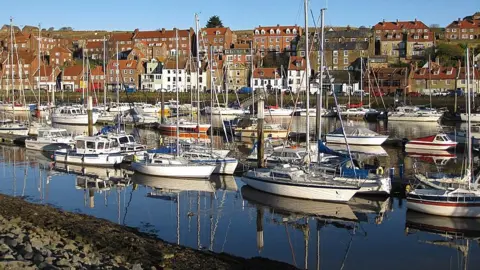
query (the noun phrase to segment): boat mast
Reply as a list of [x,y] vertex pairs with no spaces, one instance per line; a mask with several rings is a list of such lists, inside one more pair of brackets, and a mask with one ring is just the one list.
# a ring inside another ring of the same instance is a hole
[[[310,77],[310,73],[309,48],[308,49],[309,45],[308,46],[309,41],[308,18],[308,0],[304,0],[304,5],[305,27],[305,49],[306,65],[305,69],[306,87],[306,149],[309,156],[310,154],[310,131],[309,133],[310,125],[309,112],[310,104],[309,106],[310,100],[310,85],[309,81]],[[310,156],[308,159],[310,163]]]
[[[212,89],[213,83],[213,48],[210,44],[210,65],[209,63],[210,75],[211,97],[210,108],[210,117],[212,123],[213,121],[213,117],[214,99],[214,95],[216,95]],[[211,152],[213,152],[213,147],[214,143],[213,138],[213,128],[210,133],[210,137],[211,143],[210,142]]]
[[106,40],[104,35],[103,42],[103,78],[103,87],[104,101],[103,99],[104,107],[105,112],[106,110],[106,106],[107,106],[106,102],[107,98],[106,89]]
[[[465,66],[466,72],[466,83],[467,105],[467,139],[467,144],[468,154],[467,159],[468,163],[467,167],[467,171],[470,171],[472,168],[472,149],[471,144],[472,140],[471,135],[471,102],[470,81],[470,69],[469,54],[469,50],[467,46],[466,53],[466,68]],[[471,180],[471,176],[468,180],[469,187],[470,189]]]
[[[199,14],[195,13],[195,24],[196,28],[195,32],[196,36],[196,49],[197,57],[196,61],[197,67],[196,66],[197,72],[196,80],[197,94],[197,137],[199,140],[200,136],[200,89],[199,84],[200,68],[200,64],[199,43],[199,20],[198,15]],[[178,38],[178,29],[177,31],[177,40]],[[178,47],[178,41],[177,42],[176,46]],[[178,48],[177,49],[177,55],[178,53]],[[178,66],[178,62],[177,60],[177,64]]]
[[[429,54],[428,69],[429,67],[429,78],[428,83],[427,85],[429,90],[429,94],[430,108],[432,108],[432,99],[431,82],[431,59]],[[467,53],[468,55],[468,52]]]
[[[363,57],[360,57],[360,66],[361,64],[360,73],[360,86],[362,90],[360,94],[360,102],[362,105],[363,107],[363,93],[364,95],[363,86]],[[371,94],[370,92],[369,95]]]
[[[117,76],[116,95],[116,103],[118,118],[120,121],[120,114],[121,114],[119,98],[120,86],[120,80],[119,75],[120,77],[119,64],[119,57],[118,40],[116,43],[116,72]],[[120,123],[118,123],[117,131],[120,132]]]
[[38,51],[37,55],[38,59],[38,74],[37,87],[38,93],[37,112],[37,117],[41,118],[40,117],[40,113],[41,99],[40,100],[41,93],[40,88],[40,84],[41,74],[40,76],[41,68],[41,45],[41,24],[39,24],[38,27],[39,27],[38,46]]
[[252,95],[252,116],[255,116],[255,105],[254,107],[255,101],[255,95],[253,85],[253,81],[254,63],[253,45],[253,38],[250,44],[251,62],[251,69],[250,84]]
[[[179,62],[178,51],[178,29],[175,28],[175,55],[176,69],[175,76],[176,96],[177,106],[179,106],[179,99],[178,80],[178,75],[179,67],[178,60]],[[179,130],[179,107],[177,107],[176,118],[176,150],[175,152],[177,157],[179,154],[179,135],[180,137]],[[197,88],[198,86],[198,73],[197,75]]]
[[[10,32],[11,40],[10,38],[11,46],[11,53],[10,51],[11,57],[11,70],[12,90],[12,108],[13,118],[13,122],[15,122],[15,94],[14,87],[15,89],[14,78],[14,71],[13,67],[14,63],[14,56],[13,33],[13,17],[11,17],[10,20]],[[17,65],[19,62],[18,56],[17,55]]]
[[[318,141],[322,139],[322,128],[321,130],[322,123],[323,95],[323,82],[324,60],[324,15],[326,8],[322,8],[321,11],[321,25],[320,48],[320,63],[319,86],[319,91],[317,94],[316,103],[317,101],[316,116],[316,131],[317,136],[316,140]],[[320,158],[320,153],[318,153],[318,158]],[[319,160],[321,159],[316,159]]]

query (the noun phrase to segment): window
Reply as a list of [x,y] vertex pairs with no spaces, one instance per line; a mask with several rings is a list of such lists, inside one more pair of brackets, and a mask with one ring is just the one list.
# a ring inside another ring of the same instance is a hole
[[348,51],[346,50],[344,50],[344,56],[348,56]]
[[124,72],[122,73],[127,74],[127,70],[126,69],[122,71]]
[[452,32],[457,32],[457,30],[458,29],[454,28],[453,27]]
[[333,51],[333,56],[338,56],[338,51],[336,50]]
[[470,31],[468,32],[473,32],[475,30],[472,28],[468,30]]
[[104,149],[104,147],[105,143],[103,142],[99,142],[97,146],[97,149]]
[[448,28],[447,27],[446,32],[450,32],[450,28]]
[[464,32],[462,33],[466,32],[466,29],[461,29],[461,32]]
[[133,74],[133,70],[131,68],[130,73],[131,74]]
[[300,79],[296,79],[296,84],[300,84],[301,79],[300,81]]
[[436,80],[432,80],[431,83],[432,85],[436,85],[437,83],[437,81]]
[[344,58],[344,64],[348,64],[349,63],[348,58]]
[[450,80],[445,80],[445,84],[448,85],[450,85]]
[[84,149],[85,147],[85,142],[82,140],[77,140],[76,144],[76,148],[79,149]]
[[89,149],[95,149],[95,142],[89,141],[87,141],[86,144],[86,148]]
[[338,64],[338,59],[337,58],[333,58],[333,64]]

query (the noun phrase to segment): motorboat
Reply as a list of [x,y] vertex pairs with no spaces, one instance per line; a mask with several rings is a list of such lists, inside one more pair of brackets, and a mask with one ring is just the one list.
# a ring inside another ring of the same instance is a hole
[[66,129],[58,128],[51,128],[45,127],[47,128],[38,128],[38,136],[33,138],[29,138],[25,140],[25,145],[27,149],[38,150],[45,150],[45,147],[49,146],[53,144],[57,144],[64,145],[68,147],[72,147],[75,143],[71,135],[69,135]]
[[141,185],[155,189],[155,190],[147,194],[147,197],[156,198],[160,191],[166,192],[170,192],[175,193],[185,191],[192,191],[215,192],[215,188],[212,182],[206,179],[184,179],[168,177],[162,177],[154,176],[138,173],[134,173],[132,177],[133,183]]
[[15,121],[7,122],[9,121],[2,123],[0,123],[0,134],[16,135],[21,136],[27,136],[29,131],[29,128],[27,124],[22,123]]
[[134,102],[133,105],[134,108],[140,109],[143,114],[153,116],[159,116],[161,113],[161,106],[149,104],[147,103]]
[[[88,114],[86,110],[82,107],[76,106],[63,106],[55,109],[52,115],[52,123],[64,124],[71,125],[88,125]],[[95,124],[97,122],[99,115],[98,113],[92,112],[92,124]]]
[[[306,109],[295,109],[295,110],[293,113],[294,116],[306,116]],[[309,111],[309,117],[316,117],[316,108],[310,108]],[[322,108],[321,111],[321,117],[325,117],[328,113],[328,112],[329,111],[324,108]]]
[[143,156],[148,148],[146,146],[136,141],[134,136],[132,135],[127,134],[124,132],[114,132],[112,133],[107,133],[105,137],[112,141],[113,141],[113,146],[115,147],[119,147],[122,154],[127,155],[125,156],[132,155]]
[[[182,132],[202,133],[206,133],[211,126],[210,124],[199,124],[199,125],[195,122],[188,121],[184,119],[179,119],[178,123],[178,127],[181,133]],[[158,124],[157,126],[161,131],[170,132],[176,132],[177,126],[177,121],[173,120],[165,123]]]
[[31,107],[27,104],[26,104],[14,103],[16,104],[0,102],[0,111],[4,111],[11,112],[15,111],[16,112],[29,112],[31,111]]
[[238,164],[238,160],[234,158],[224,157],[218,156],[213,153],[206,151],[204,152],[188,151],[182,153],[181,156],[186,159],[195,164],[215,164],[215,169],[212,174],[220,174],[233,175],[235,171]]
[[290,197],[314,200],[347,202],[359,191],[360,186],[351,185],[329,180],[321,176],[318,176],[313,173],[309,173],[300,167],[287,164],[283,164],[271,169],[256,169],[247,171],[242,177],[242,181],[248,185],[258,190],[278,195]]
[[128,110],[132,107],[129,103],[121,103],[111,102],[108,107],[107,110],[108,112],[115,113],[121,113]]
[[415,106],[401,106],[396,108],[393,112],[388,112],[388,121],[398,121],[419,122],[438,122],[442,116],[442,113],[436,110],[427,108],[422,108]]
[[418,149],[439,150],[446,150],[457,147],[457,142],[451,140],[449,136],[443,133],[438,133],[438,134],[430,136],[410,140],[406,143],[405,148],[409,151],[412,149]]
[[209,178],[217,166],[214,164],[201,164],[191,162],[184,158],[167,154],[147,153],[143,161],[132,162],[131,166],[136,171],[143,174],[163,177],[186,178],[203,178],[201,179]]
[[111,140],[102,136],[95,136],[91,137],[87,136],[80,136],[75,139],[75,149],[62,149],[54,152],[54,158],[55,162],[91,166],[113,166],[119,164],[123,161],[124,157],[120,149],[113,140]]
[[337,143],[344,144],[346,143],[354,145],[371,145],[378,146],[384,143],[388,139],[388,135],[382,135],[363,127],[352,127],[348,126],[344,128],[345,129],[340,128],[326,135],[326,143]]

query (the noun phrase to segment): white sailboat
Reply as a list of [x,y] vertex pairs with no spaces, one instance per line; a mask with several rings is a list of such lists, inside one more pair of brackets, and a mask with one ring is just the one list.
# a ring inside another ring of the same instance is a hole
[[[466,164],[464,174],[467,178],[468,188],[462,188],[449,189],[441,187],[421,189],[417,188],[407,194],[407,208],[416,211],[429,214],[436,215],[454,217],[459,217],[480,218],[480,190],[478,190],[478,184],[480,177],[476,177],[475,182],[472,184],[471,170],[473,169],[472,162],[472,144],[468,143]],[[471,106],[469,60],[469,50],[467,47],[466,52],[467,72],[466,76],[467,86],[467,114],[470,115],[471,110]],[[470,138],[471,122],[468,118],[467,127],[468,138]]]
[[[215,164],[202,164],[204,163],[196,164],[191,162],[179,156],[180,148],[179,140],[180,126],[179,112],[177,109],[176,116],[176,151],[175,156],[171,155],[152,153],[146,153],[143,161],[132,162],[132,168],[137,172],[149,175],[164,177],[189,178],[209,178],[215,169],[216,168]],[[175,34],[176,46],[176,81],[178,81],[178,29]],[[179,90],[177,86],[176,91],[176,98],[178,103],[179,97]]]
[[[52,115],[52,121],[53,123],[69,125],[88,125],[88,114],[86,110],[80,106],[63,106],[55,109]],[[99,113],[93,112],[92,115],[93,125],[98,121]]]
[[344,144],[346,143],[354,145],[367,145],[378,146],[383,144],[388,138],[388,136],[379,134],[369,129],[362,127],[348,127],[340,128],[326,135],[326,143],[337,143]]
[[422,108],[415,106],[402,106],[396,108],[395,111],[388,113],[388,121],[398,121],[419,122],[438,122],[443,114],[433,109]]
[[[326,179],[323,174],[318,175],[314,172],[310,172],[308,167],[305,168],[283,164],[271,169],[258,169],[250,170],[242,176],[242,181],[253,188],[270,193],[290,197],[315,200],[334,201],[346,202],[350,200],[357,192],[360,188],[359,186],[351,185],[333,181]],[[309,116],[310,78],[310,70],[308,40],[308,1],[304,0],[304,4],[305,28],[307,32],[305,36],[306,64],[306,71],[307,89],[306,94],[307,98],[306,103],[306,135],[307,165],[310,161],[309,157],[310,145],[309,130],[310,122]]]

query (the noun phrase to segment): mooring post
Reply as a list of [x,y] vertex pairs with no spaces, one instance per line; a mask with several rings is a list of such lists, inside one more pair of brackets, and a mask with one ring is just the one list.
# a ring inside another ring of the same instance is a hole
[[265,167],[264,151],[264,134],[263,130],[264,122],[264,101],[263,97],[258,100],[257,113],[257,145],[257,165],[260,169]]
[[92,102],[93,104],[92,96],[89,96],[88,99],[87,107],[88,121],[88,134],[89,136],[93,136],[93,117],[92,112],[93,106]]

